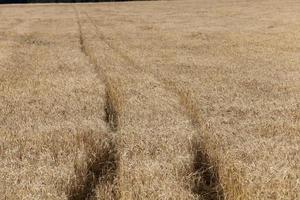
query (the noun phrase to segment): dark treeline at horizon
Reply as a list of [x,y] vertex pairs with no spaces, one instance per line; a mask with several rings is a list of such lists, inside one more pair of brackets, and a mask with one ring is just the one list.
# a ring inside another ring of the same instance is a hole
[[105,2],[122,1],[127,1],[125,0],[0,0],[0,4],[4,4],[19,3],[60,3],[58,2],[64,3],[68,3],[85,2]]

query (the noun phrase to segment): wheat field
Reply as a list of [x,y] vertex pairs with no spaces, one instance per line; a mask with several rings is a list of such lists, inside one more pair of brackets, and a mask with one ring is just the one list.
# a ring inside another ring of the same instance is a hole
[[296,200],[300,198],[300,3],[296,0],[233,0],[185,0],[181,1],[165,1],[71,4],[0,5],[0,193],[0,199],[64,199],[69,200],[92,199],[138,199],[261,200],[265,199]]

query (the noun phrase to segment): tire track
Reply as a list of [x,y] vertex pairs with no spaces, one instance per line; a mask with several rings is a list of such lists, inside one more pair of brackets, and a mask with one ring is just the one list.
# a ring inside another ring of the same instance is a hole
[[91,54],[93,53],[87,48],[87,47],[85,43],[84,35],[82,32],[82,24],[81,24],[78,10],[74,7],[76,13],[76,17],[79,31],[79,40],[80,48],[82,52],[88,59],[90,63],[94,68],[94,70],[97,75],[100,79],[105,85],[106,91],[106,102],[105,111],[106,115],[105,120],[108,124],[110,129],[112,132],[116,132],[119,125],[119,117],[118,115],[122,109],[120,99],[122,98],[120,94],[121,93],[118,88],[120,86],[110,77],[109,77],[102,67],[98,65],[96,56]]
[[[86,152],[89,152],[88,159],[85,161],[87,166],[88,171],[82,172],[79,168],[77,171],[77,179],[75,184],[71,185],[71,190],[69,191],[68,200],[94,199],[100,195],[104,199],[117,199],[117,193],[115,184],[117,165],[117,150],[114,135],[118,128],[118,111],[116,107],[116,96],[117,92],[112,83],[107,77],[104,72],[97,64],[89,52],[85,45],[82,30],[82,26],[77,8],[73,6],[76,17],[76,21],[78,26],[79,40],[80,51],[86,56],[100,80],[104,82],[106,91],[105,102],[105,120],[112,136],[108,142],[100,146],[104,146],[100,150],[97,143],[87,138],[89,146]],[[102,194],[97,194],[96,187],[104,188],[101,190]],[[97,149],[96,153],[93,149]]]
[[[224,200],[224,192],[220,182],[216,161],[212,160],[207,152],[206,144],[197,138],[195,138],[195,142],[193,144],[193,148],[195,153],[194,164],[194,174],[196,175],[193,190],[194,193],[201,195],[206,199],[211,200]],[[160,80],[166,90],[170,91],[179,98],[181,106],[185,109],[185,114],[189,117],[194,128],[197,131],[205,129],[204,119],[200,114],[200,109],[197,104],[194,100],[195,98],[192,92],[180,86],[174,81],[164,76],[157,71],[156,73],[150,72]],[[153,23],[147,21],[140,18],[139,22],[148,26],[152,27],[152,29],[156,30],[155,32],[162,41],[168,41],[176,45],[177,41],[171,34],[162,33],[162,29]],[[153,35],[154,36],[153,32],[151,32]]]
[[134,68],[140,69],[134,61],[130,56],[119,49],[116,45],[109,41],[105,35],[100,31],[98,26],[93,20],[87,12],[84,12],[84,13],[87,17],[92,25],[94,26],[97,33],[101,40],[110,48],[114,51],[130,65],[136,67]]

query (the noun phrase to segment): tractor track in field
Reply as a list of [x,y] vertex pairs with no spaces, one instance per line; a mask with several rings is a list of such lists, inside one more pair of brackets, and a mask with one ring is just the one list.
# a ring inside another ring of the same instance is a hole
[[[106,194],[110,192],[110,198],[117,199],[117,193],[114,186],[116,177],[117,163],[117,150],[115,140],[113,136],[109,142],[106,148],[102,150],[95,155],[91,155],[95,158],[92,161],[88,160],[86,161],[88,166],[88,171],[80,178],[80,183],[76,183],[82,187],[72,187],[68,195],[68,200],[96,199],[96,187],[99,186],[104,188],[108,188],[108,191],[104,191]],[[89,61],[90,65],[93,66],[95,72],[100,79],[105,85],[106,94],[105,99],[105,120],[107,124],[108,130],[111,134],[115,134],[117,130],[118,126],[117,117],[117,113],[113,102],[111,99],[111,87],[106,75],[104,71],[97,64],[93,59],[93,58],[88,52],[85,46],[82,30],[81,22],[77,8],[74,5],[73,8],[76,16],[76,20],[78,27],[78,32],[79,44],[81,52],[86,56]],[[78,177],[82,176],[82,175],[77,174]],[[100,72],[97,70],[100,69]]]
[[[208,155],[199,148],[199,144],[198,142],[194,144],[195,151],[194,170],[192,173],[200,177],[195,180],[205,180],[200,182],[196,181],[195,182],[192,188],[193,188],[193,192],[198,195],[205,196],[206,199],[223,199],[224,197],[223,192],[220,186],[217,171],[214,166],[210,160]],[[190,119],[194,128],[198,131],[202,125],[202,123],[198,115],[195,115],[194,111],[198,109],[196,105],[191,98],[192,98],[190,91],[184,91],[180,88],[177,87],[176,83],[164,77],[158,73],[146,72],[155,79],[160,82],[164,89],[172,93],[179,98],[181,106],[183,107],[187,115]],[[105,44],[111,49],[120,57],[125,61],[127,65],[134,67],[136,70],[141,71],[141,67],[125,52],[123,51],[115,44],[101,32],[99,27],[94,21],[88,13],[83,12],[88,20],[94,27],[97,34],[104,44]],[[81,25],[78,10],[76,12],[80,35],[80,44],[82,51],[87,56],[96,67],[97,64],[87,52],[84,42],[83,34],[81,29]],[[160,29],[157,26],[156,29]],[[164,37],[161,34],[160,37]],[[101,73],[103,77],[104,73]],[[105,77],[101,79],[107,79]]]
[[[195,153],[193,174],[195,174],[199,177],[195,179],[204,181],[195,181],[193,188],[193,193],[204,196],[208,200],[220,200],[224,199],[224,194],[218,177],[218,173],[213,161],[209,157],[206,153],[202,143],[197,140],[193,146]],[[160,73],[146,72],[160,82],[164,89],[172,93],[179,98],[181,106],[184,108],[186,114],[189,118],[194,128],[199,131],[203,125],[203,121],[198,113],[199,109],[195,102],[192,100],[194,99],[191,92],[178,87],[175,82],[164,77]],[[102,41],[122,58],[126,61],[128,65],[133,66],[136,70],[141,71],[141,67],[125,52],[121,50],[118,46],[113,43],[99,30],[99,26],[95,23],[88,13],[84,12],[87,17],[92,25],[94,26],[97,33]],[[155,26],[151,24],[159,33],[159,37],[162,37],[169,40],[169,38],[167,38],[160,33],[160,28]],[[149,23],[143,20],[147,25]]]
[[119,93],[119,91],[117,91],[116,87],[111,79],[106,73],[101,66],[99,66],[96,60],[95,56],[91,55],[91,54],[86,47],[83,34],[82,31],[82,26],[80,20],[79,14],[77,9],[74,7],[76,14],[76,20],[78,25],[79,39],[80,48],[82,53],[88,58],[89,62],[93,67],[95,72],[100,79],[105,85],[106,95],[106,102],[105,111],[106,115],[105,120],[106,121],[111,132],[116,132],[118,128],[118,115],[116,106],[114,101],[111,93]]
[[91,24],[94,26],[97,33],[101,40],[110,48],[118,54],[116,55],[118,55],[126,61],[127,63],[128,64],[138,69],[140,69],[139,68],[132,58],[125,53],[119,48],[114,44],[108,40],[106,36],[100,31],[98,26],[93,20],[87,12],[84,12],[84,13],[87,17]]

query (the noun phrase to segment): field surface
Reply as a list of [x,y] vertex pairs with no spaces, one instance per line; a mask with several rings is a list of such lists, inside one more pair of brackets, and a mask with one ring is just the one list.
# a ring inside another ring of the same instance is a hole
[[89,199],[192,199],[209,200],[226,199],[255,200],[270,199],[295,200],[300,198],[300,4],[298,0],[276,0],[230,1],[220,0],[186,0],[178,1],[78,4],[0,5],[0,195],[0,199],[66,199],[70,200]]

